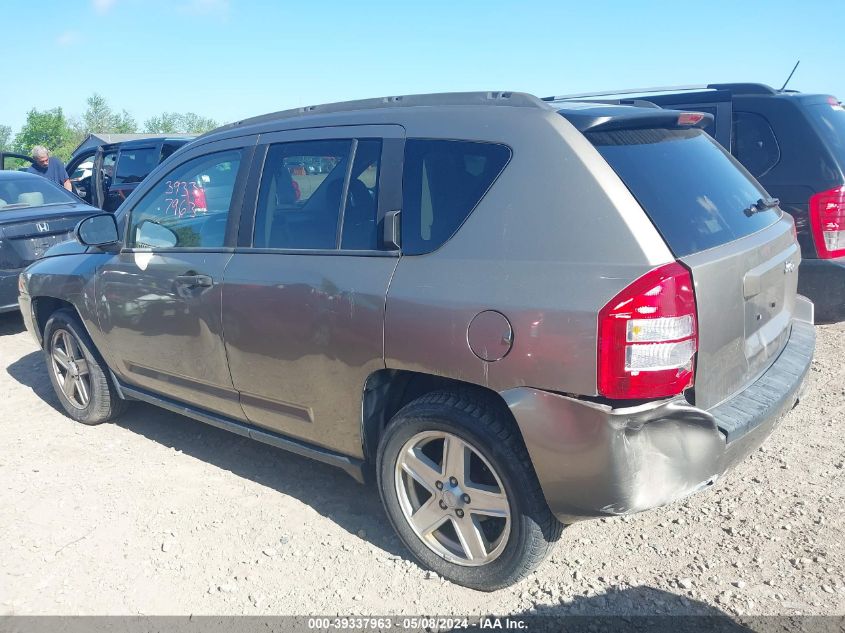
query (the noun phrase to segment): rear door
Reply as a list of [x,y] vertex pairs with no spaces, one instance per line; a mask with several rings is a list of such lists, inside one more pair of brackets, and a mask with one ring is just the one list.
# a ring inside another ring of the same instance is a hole
[[383,367],[384,298],[399,255],[383,248],[379,235],[384,213],[401,205],[401,163],[404,129],[398,126],[356,126],[292,131],[262,135],[249,190],[256,191],[254,220],[240,226],[239,247],[226,268],[223,290],[223,326],[230,369],[247,418],[256,425],[352,455],[361,456],[360,424],[363,389],[369,374]]
[[588,133],[587,136],[636,197],[677,258],[691,270],[695,288],[699,325],[699,343],[696,370],[695,403],[708,409],[734,394],[766,370],[787,340],[794,308],[800,252],[793,234],[793,222],[778,209],[752,206],[769,196],[735,159],[700,130],[641,129]]

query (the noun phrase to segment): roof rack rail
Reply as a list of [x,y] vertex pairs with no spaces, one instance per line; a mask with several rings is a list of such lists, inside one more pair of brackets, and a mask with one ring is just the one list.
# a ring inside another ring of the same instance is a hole
[[765,84],[757,83],[715,83],[713,84],[701,84],[670,86],[664,86],[603,91],[599,92],[579,93],[557,96],[543,97],[543,101],[552,102],[570,100],[631,94],[643,94],[667,92],[676,92],[702,90],[723,90],[738,94],[777,94],[778,91]]
[[308,115],[355,111],[391,107],[484,105],[498,106],[546,108],[545,104],[535,96],[527,93],[506,91],[490,91],[488,92],[457,92],[391,96],[300,107],[257,116],[233,122],[210,131],[208,134],[219,132],[243,126]]
[[708,85],[691,85],[669,86],[642,88],[636,88],[596,92],[580,93],[556,96],[545,97],[541,100],[549,102],[564,100],[574,100],[587,97],[599,97],[632,94],[694,90],[708,89]]
[[646,99],[634,98],[622,98],[618,99],[586,99],[581,101],[584,103],[592,103],[602,105],[619,105],[646,108],[657,108],[662,109],[662,107],[653,102]]

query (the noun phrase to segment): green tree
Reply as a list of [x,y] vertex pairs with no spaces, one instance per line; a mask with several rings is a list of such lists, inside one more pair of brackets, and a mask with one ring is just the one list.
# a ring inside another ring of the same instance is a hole
[[28,112],[26,122],[15,137],[13,149],[19,153],[28,154],[34,145],[42,145],[46,147],[64,161],[68,159],[75,146],[76,136],[60,106],[49,110],[39,111],[34,108]]
[[124,109],[119,113],[112,111],[105,98],[95,92],[86,100],[87,108],[79,125],[79,130],[83,136],[92,133],[133,133],[137,131],[137,124],[134,118]]
[[214,119],[203,117],[191,112],[181,115],[181,126],[185,133],[204,133],[219,126],[218,124]]
[[145,121],[144,125],[146,133],[157,133],[166,134],[179,132],[179,122],[177,113],[169,113],[165,112],[158,116],[151,117]]
[[179,133],[202,133],[210,130],[218,126],[217,122],[210,118],[203,117],[191,112],[185,113],[165,112],[158,116],[154,116],[144,122],[145,131],[149,133],[160,133],[164,134]]
[[114,126],[113,132],[117,133],[134,133],[138,132],[138,126],[136,121],[124,108],[119,115],[115,113],[113,122]]
[[4,125],[0,125],[0,151],[9,151],[12,147],[11,143],[12,139],[12,131],[11,127]]

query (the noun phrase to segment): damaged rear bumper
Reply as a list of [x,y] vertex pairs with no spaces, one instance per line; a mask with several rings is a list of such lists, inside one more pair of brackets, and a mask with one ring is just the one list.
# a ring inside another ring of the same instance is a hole
[[668,504],[708,486],[729,469],[759,447],[783,417],[796,403],[811,363],[815,344],[815,334],[810,310],[809,322],[794,320],[788,343],[776,360],[762,376],[739,394],[708,411],[696,408],[682,398],[621,409],[526,387],[502,392],[520,428],[549,506],[561,522],[568,523],[588,518],[632,513]]

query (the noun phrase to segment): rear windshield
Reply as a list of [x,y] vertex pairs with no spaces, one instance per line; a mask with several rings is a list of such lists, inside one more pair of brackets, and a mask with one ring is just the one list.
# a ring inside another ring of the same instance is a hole
[[68,204],[79,204],[80,200],[49,180],[40,176],[0,177],[0,211],[49,205]]
[[823,137],[828,147],[833,154],[841,169],[845,170],[845,108],[838,104],[818,104],[805,107],[807,112],[813,124]]
[[642,129],[587,133],[588,138],[620,177],[644,209],[677,258],[724,244],[756,232],[776,222],[781,215],[777,209],[761,211],[748,215],[744,211],[767,194],[747,176],[747,172],[712,139],[699,129],[678,130]]

